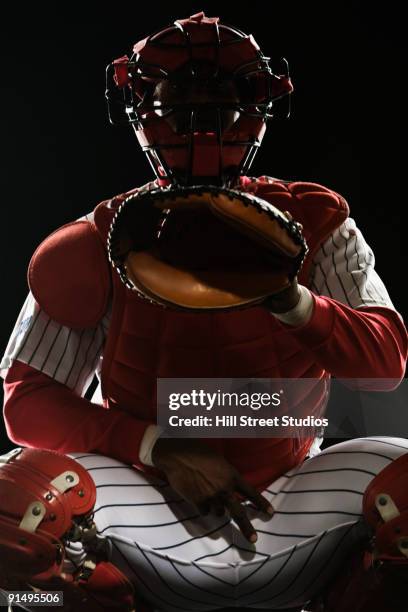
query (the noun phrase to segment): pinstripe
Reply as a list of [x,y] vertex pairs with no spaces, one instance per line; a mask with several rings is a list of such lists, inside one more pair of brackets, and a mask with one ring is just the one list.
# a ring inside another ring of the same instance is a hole
[[[307,587],[303,589],[300,593],[298,593],[286,601],[290,603],[293,599],[297,599],[303,594],[308,592],[312,584],[318,580],[321,576],[322,572],[327,569],[328,565],[332,563],[336,556],[340,547],[347,541],[346,536],[351,532],[354,527],[354,524],[349,527],[349,529],[343,533],[334,551],[332,549],[326,557],[324,561],[316,572],[314,578],[308,583]],[[285,605],[285,602],[280,602],[279,606],[280,605]]]
[[[339,510],[329,510],[315,511],[317,510],[309,511],[280,511],[276,510],[275,513],[277,515],[281,514],[282,515],[290,515],[294,516],[299,515],[306,515],[308,514],[313,516],[321,514],[340,514],[348,516],[361,516],[361,514],[359,513],[348,512]],[[269,532],[264,532],[267,533]]]
[[298,489],[295,491],[291,491],[283,490],[279,492],[275,492],[269,489],[266,491],[275,495],[283,494],[287,494],[314,493],[320,493],[324,492],[325,493],[329,492],[334,493],[345,493],[343,492],[351,493],[359,495],[363,495],[363,493],[359,491],[350,489],[330,488],[325,488],[323,489]]
[[[392,308],[394,307],[381,280],[374,269],[375,258],[372,251],[365,241],[361,233],[357,228],[353,219],[349,218],[322,244],[313,259],[313,267],[311,272],[310,287],[318,293],[343,302],[355,308],[368,305],[377,305]],[[330,275],[333,275],[331,281],[335,278],[338,285],[338,291],[329,285]],[[352,248],[354,253],[349,253]],[[356,290],[358,295],[354,295]]]
[[42,372],[45,365],[48,360],[51,353],[60,334],[62,330],[62,327],[59,327],[56,333],[53,341],[48,351],[45,356],[40,368]]
[[212,557],[218,556],[226,551],[231,549],[233,545],[231,544],[219,551],[212,553],[206,554],[208,555],[203,555],[193,560],[194,562],[198,562],[199,561],[207,558]]
[[211,535],[212,535],[230,523],[230,521],[228,520],[220,526],[202,535],[190,538],[182,542],[176,544],[168,545],[170,546],[155,547],[154,550],[167,550],[169,549],[178,547],[185,544],[202,538],[206,538]]
[[[176,572],[177,572],[181,579],[188,583],[188,584],[201,591],[209,594],[215,597],[219,597],[228,601],[232,601],[235,599],[232,597],[230,597],[213,592],[198,585],[187,579],[185,575],[182,574],[173,561],[170,557],[167,557],[168,561]],[[212,605],[219,606],[219,601]],[[232,583],[230,586],[234,586]]]
[[68,335],[63,352],[62,353],[55,369],[53,375],[54,378],[57,378],[58,371],[60,367],[69,345],[70,338],[73,333],[73,329],[69,329]]
[[82,364],[80,368],[75,381],[72,388],[76,388],[81,376],[83,369],[85,368],[88,361],[88,357],[90,349],[94,342],[96,338],[96,336],[98,332],[98,327],[95,327],[95,328],[90,341],[87,349],[83,358]]
[[75,456],[75,458],[79,460],[80,459],[91,457],[99,457],[101,456],[96,453],[86,453],[86,454]]
[[405,446],[393,443],[387,441],[370,438],[365,438],[366,441],[373,441],[380,444],[384,444],[397,448],[401,448],[406,449],[407,447]]
[[[366,278],[366,281],[368,281],[368,276],[366,270],[362,267],[360,266],[359,257],[360,256],[357,247],[357,240],[356,240],[354,245],[355,251],[357,258],[357,263],[359,270],[360,268],[362,272]],[[374,297],[373,299],[368,290],[366,286],[366,290],[370,298],[374,300],[375,301]],[[364,261],[366,264],[367,266],[367,261],[364,254]],[[361,293],[360,296],[361,298]]]
[[[290,561],[294,556],[297,549],[297,545],[292,548],[292,549],[281,566],[269,580],[261,586],[249,592],[245,593],[245,597],[253,594],[265,588],[270,586],[283,571]],[[245,605],[251,605],[250,603],[246,602]]]
[[[366,265],[370,272],[370,277],[367,276],[367,286],[370,284],[373,290],[377,295],[379,299],[375,301],[383,302],[385,306],[390,303],[390,299],[387,293],[383,284],[378,277],[374,283],[373,276],[377,277],[375,270],[371,264]],[[384,290],[385,291],[380,291],[380,288]],[[368,293],[368,287],[367,290]]]
[[[341,231],[340,227],[339,230],[339,232],[340,236],[344,239],[345,243],[344,255],[346,262],[346,271],[349,272],[350,272],[349,267],[349,260],[347,255],[348,241],[347,237],[345,237]],[[332,241],[336,248],[340,248],[335,243],[333,235],[332,236]]]
[[265,565],[269,560],[270,559],[270,555],[266,556],[265,555],[265,559],[251,572],[241,580],[237,581],[237,586],[241,586],[241,585],[252,577],[253,578],[255,574],[259,572]]
[[[167,588],[171,592],[182,598],[192,602],[201,604],[202,600],[193,599],[183,594],[178,593],[176,590],[169,586],[168,582],[166,581],[146,554],[140,547],[136,541],[136,545],[139,551],[143,556],[149,564],[159,579]],[[233,599],[225,596],[222,598],[228,600]],[[214,596],[216,594],[212,593],[210,594]]]
[[[346,236],[345,237],[339,227],[339,235],[342,237],[346,244],[345,249],[345,254],[346,260],[347,258],[347,249],[349,242]],[[361,299],[362,298],[359,286],[355,278],[355,275],[351,274],[350,275],[359,293]],[[358,267],[360,267],[358,257],[359,257],[357,247],[357,237],[354,241],[354,246],[355,252],[357,256],[357,261]],[[375,302],[375,298],[369,293],[367,283],[365,288],[370,298]],[[369,280],[367,273],[363,268],[362,271],[366,278],[368,283]],[[365,262],[368,267],[370,265],[367,260],[365,256]],[[347,260],[347,271],[350,272],[348,267],[349,263]],[[379,294],[381,300],[385,299]]]
[[279,533],[271,531],[259,529],[257,529],[258,534],[259,533],[263,533],[267,535],[270,535],[282,538],[288,537],[289,538],[295,538],[306,539],[315,537],[316,534],[307,534],[285,533]]
[[[352,304],[348,297],[348,292],[345,290],[341,276],[337,273],[337,267],[335,261],[335,256],[333,252],[332,256],[334,267],[335,272],[338,277],[339,281],[341,285],[346,298],[350,306],[352,306]],[[362,303],[365,304],[365,302],[362,296],[360,288],[353,274],[349,273],[349,277],[351,278],[352,282],[357,290],[359,296]],[[349,263],[346,252],[347,250],[347,240],[346,242],[346,246],[344,255],[346,263],[346,271],[349,272],[348,267]],[[331,238],[334,245],[338,250],[340,248],[336,244],[332,234]],[[342,231],[339,230],[340,236]],[[357,253],[357,248],[356,251]]]
[[155,502],[131,503],[125,503],[105,504],[101,506],[94,510],[94,513],[107,508],[112,507],[116,508],[119,507],[136,507],[153,506],[168,505],[176,503],[185,503],[184,500],[165,500],[167,501]]
[[[141,577],[139,573],[135,570],[134,565],[130,563],[128,557],[125,556],[112,538],[112,544],[115,549],[121,556],[124,561],[136,578],[138,582],[142,584],[145,588],[148,593],[154,593],[155,598],[162,602],[166,605],[168,604],[168,600],[161,596],[147,585],[145,581]],[[186,610],[187,612],[191,612],[191,608],[186,608],[172,603],[172,607],[175,607],[181,610]]]
[[[119,524],[109,525],[97,533],[104,533],[107,529],[122,528],[127,528],[134,529],[138,528],[147,529],[161,527],[165,527],[182,523],[190,520],[194,520],[199,518],[199,514],[194,515],[190,516],[174,521],[156,524],[149,523],[143,524]],[[156,548],[156,550],[160,550],[162,548]]]
[[340,450],[336,450],[337,446],[338,445],[334,445],[336,446],[330,447],[323,452],[319,457],[325,457],[329,455],[340,454],[360,454],[376,456],[382,458],[392,461],[392,457],[390,457],[381,453],[376,452],[372,451],[361,450],[355,451],[357,450],[348,451]]
[[364,473],[374,476],[375,472],[358,468],[352,468],[348,467],[346,468],[324,469],[315,470],[311,471],[305,471],[288,475],[284,475],[289,479],[306,475],[322,473],[328,472],[345,471],[350,471]]
[[[238,551],[247,552],[253,553],[253,550],[234,544],[234,548]],[[268,559],[272,556],[271,555],[266,553],[261,552],[258,550],[256,550],[256,554],[260,556],[264,556],[269,558]]]
[[334,254],[333,252],[331,257],[332,259],[333,268],[337,279],[344,295],[345,300],[350,307],[352,307],[352,304],[348,295],[348,294],[345,289],[343,282],[342,276],[340,276],[337,270],[337,267]]
[[234,586],[234,583],[225,580],[220,578],[219,576],[216,576],[209,572],[199,565],[194,561],[193,560],[192,564],[197,570],[210,577],[216,581],[226,585],[229,586]]
[[[281,595],[287,591],[296,581],[308,564],[314,553],[323,539],[327,532],[325,531],[319,538],[316,543],[313,547],[306,560],[301,568],[290,583],[281,591],[273,595],[273,600],[277,599]],[[258,600],[253,602],[249,605],[257,605],[266,601],[270,601],[270,596],[263,600]]]
[[328,293],[330,298],[332,298],[334,297],[332,291],[329,286],[327,276],[320,262],[316,262],[318,263],[316,264],[319,268],[323,277],[323,286],[319,293],[320,293],[324,292],[322,291],[323,287],[326,287]]
[[43,340],[46,332],[50,324],[51,320],[49,319],[46,324],[35,347],[28,361],[29,366],[34,358],[35,358],[37,351]]
[[70,378],[72,371],[76,364],[76,360],[81,347],[82,340],[86,330],[82,330],[79,337],[78,342],[77,348],[75,352],[74,356],[72,360],[71,366],[65,378],[64,383],[66,385],[68,385],[68,382]]

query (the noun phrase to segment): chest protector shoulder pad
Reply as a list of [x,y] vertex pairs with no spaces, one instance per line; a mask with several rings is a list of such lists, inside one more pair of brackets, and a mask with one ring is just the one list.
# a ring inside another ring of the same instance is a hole
[[104,244],[94,224],[84,220],[69,223],[56,230],[41,243],[32,256],[28,270],[28,283],[34,298],[48,315],[57,322],[75,329],[80,329],[96,326],[106,310],[110,293],[110,268]]

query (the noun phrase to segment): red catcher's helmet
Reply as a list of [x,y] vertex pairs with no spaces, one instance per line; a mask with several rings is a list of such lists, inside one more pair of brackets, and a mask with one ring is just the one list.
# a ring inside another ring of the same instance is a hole
[[[273,117],[273,105],[275,101],[291,93],[293,89],[287,70],[285,75],[274,74],[254,38],[233,27],[219,23],[219,17],[208,18],[201,12],[186,19],[178,20],[172,25],[136,43],[131,57],[122,56],[107,66],[106,95],[111,123],[133,124],[137,137],[159,180],[176,184],[210,183],[230,186],[249,169],[266,129],[266,120]],[[184,82],[200,81],[210,88],[211,83],[223,81],[233,83],[237,96],[235,101],[193,102],[189,100],[166,103],[153,99],[153,92],[158,83],[166,80],[171,83]],[[168,118],[185,114],[184,130],[175,130]],[[222,118],[228,112],[235,118],[228,124]],[[206,121],[199,121],[205,113]],[[211,116],[210,127],[207,119]]]

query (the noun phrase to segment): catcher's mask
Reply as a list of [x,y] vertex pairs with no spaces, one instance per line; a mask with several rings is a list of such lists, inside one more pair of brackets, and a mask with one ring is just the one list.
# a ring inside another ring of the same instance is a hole
[[268,58],[263,55],[253,37],[233,27],[221,24],[218,17],[208,18],[201,12],[155,33],[134,45],[133,55],[120,57],[108,65],[106,72],[106,96],[111,124],[133,124],[138,140],[160,182],[182,185],[211,183],[217,185],[232,186],[238,176],[247,172],[260,145],[266,128],[266,120],[275,116],[276,102],[294,90],[288,74],[287,62],[283,59],[286,75],[277,75],[272,72]]

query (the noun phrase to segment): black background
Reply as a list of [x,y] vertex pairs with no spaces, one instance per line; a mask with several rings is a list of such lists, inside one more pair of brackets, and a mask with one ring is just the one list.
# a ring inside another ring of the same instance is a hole
[[[376,254],[377,268],[398,310],[404,315],[408,305],[405,279],[407,234],[406,229],[405,149],[407,96],[404,91],[406,68],[403,63],[404,21],[391,2],[376,9],[349,2],[270,2],[255,0],[248,2],[124,2],[108,5],[60,3],[44,8],[11,10],[3,20],[0,44],[1,78],[1,244],[2,284],[0,345],[3,352],[27,291],[26,270],[31,254],[41,240],[59,226],[88,212],[101,200],[150,180],[152,174],[130,128],[114,128],[108,123],[104,97],[105,66],[115,58],[130,52],[133,43],[172,21],[205,9],[208,16],[220,15],[223,21],[253,34],[265,54],[271,57],[273,67],[283,55],[288,59],[295,91],[292,97],[292,114],[290,120],[271,123],[251,173],[319,182],[344,194],[350,205],[352,214]],[[4,431],[0,431],[0,450],[11,448]]]

